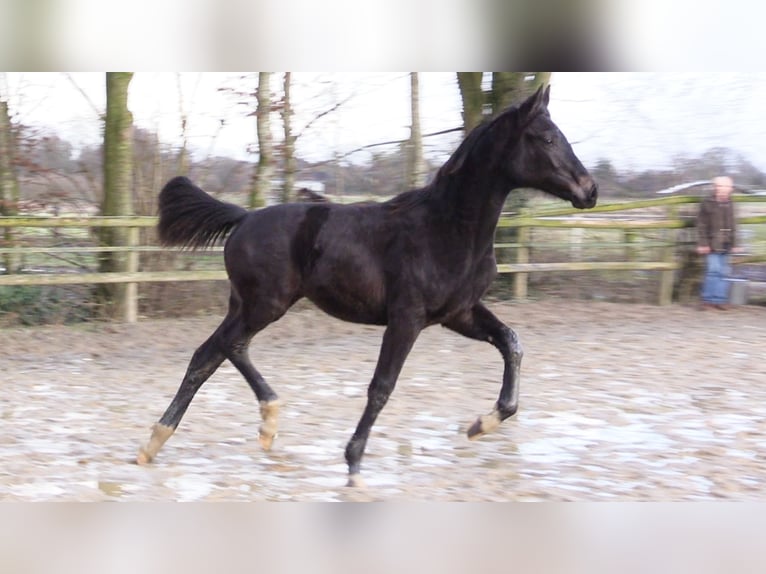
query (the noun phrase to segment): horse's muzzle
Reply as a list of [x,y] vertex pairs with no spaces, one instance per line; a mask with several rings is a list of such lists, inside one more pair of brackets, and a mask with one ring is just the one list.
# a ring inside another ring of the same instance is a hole
[[572,205],[579,209],[588,209],[593,207],[596,205],[598,196],[598,185],[594,182],[590,182],[590,185],[581,187],[581,192],[572,195]]

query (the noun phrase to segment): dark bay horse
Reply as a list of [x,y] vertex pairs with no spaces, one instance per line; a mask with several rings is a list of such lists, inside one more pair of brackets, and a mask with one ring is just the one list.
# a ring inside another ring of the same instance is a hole
[[520,364],[523,353],[516,334],[479,301],[497,273],[492,240],[505,199],[513,188],[536,188],[586,209],[595,206],[598,188],[548,114],[549,88],[539,90],[530,99],[472,130],[428,186],[403,193],[386,202],[342,205],[301,203],[284,204],[253,211],[214,199],[182,176],[169,181],[159,195],[159,236],[163,244],[201,249],[228,235],[224,256],[231,287],[228,313],[214,333],[195,351],[177,393],[136,458],[139,463],[149,463],[177,427],[196,392],[226,358],[241,372],[258,399],[262,418],[260,443],[269,450],[277,430],[278,397],[248,358],[247,346],[254,335],[279,318],[297,301],[305,296],[327,313],[342,320],[385,326],[378,362],[369,386],[366,408],[345,450],[350,485],[360,484],[360,463],[372,426],[390,396],[409,351],[423,328],[438,324],[470,338],[488,342],[498,349],[505,363],[499,397],[491,413],[478,418],[466,433],[470,439],[491,431],[517,411]]

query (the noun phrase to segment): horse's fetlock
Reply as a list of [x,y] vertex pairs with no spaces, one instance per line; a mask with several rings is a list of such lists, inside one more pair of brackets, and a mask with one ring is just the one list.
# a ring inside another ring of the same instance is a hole
[[518,410],[518,403],[499,403],[496,405],[496,409],[499,414],[500,421],[502,421],[516,414]]
[[349,474],[358,474],[360,469],[360,464],[366,440],[352,438],[347,445],[344,453],[346,462],[349,468]]

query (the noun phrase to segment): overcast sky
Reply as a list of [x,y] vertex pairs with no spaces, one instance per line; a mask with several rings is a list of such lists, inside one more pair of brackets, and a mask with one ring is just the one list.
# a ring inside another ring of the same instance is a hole
[[[715,146],[735,148],[761,169],[766,170],[766,105],[766,73],[620,73],[553,73],[551,113],[587,166],[605,157],[621,168],[642,169],[665,166],[677,155],[696,156]],[[335,152],[345,153],[360,146],[407,137],[409,120],[409,79],[406,73],[295,73],[293,94],[297,115],[295,122],[298,129],[340,101],[342,107],[313,124],[299,139],[299,154],[311,160],[329,159]],[[179,76],[172,73],[137,73],[132,81],[129,104],[138,126],[158,131],[163,141],[177,146],[180,133],[179,107],[188,114],[190,143],[197,156],[228,155],[244,159],[255,139],[255,123],[247,106],[237,103],[243,99],[224,89],[243,86],[239,73],[184,73]],[[98,143],[102,133],[98,115],[104,108],[104,74],[24,74],[8,73],[0,84],[0,94],[7,94],[19,121],[52,129],[78,146]],[[427,133],[460,126],[460,101],[453,73],[421,73],[421,104],[423,131]],[[458,135],[426,139],[426,151],[440,161],[456,146]],[[352,161],[369,160],[368,151],[349,156]],[[273,75],[273,90],[280,89],[281,74]]]
[[622,167],[642,168],[665,165],[676,155],[695,157],[714,147],[727,147],[737,150],[761,169],[766,171],[766,105],[766,74],[759,72],[623,73],[559,73],[554,75],[555,102],[551,107],[554,118],[572,141],[578,141],[576,148],[580,155],[590,161],[603,156]]

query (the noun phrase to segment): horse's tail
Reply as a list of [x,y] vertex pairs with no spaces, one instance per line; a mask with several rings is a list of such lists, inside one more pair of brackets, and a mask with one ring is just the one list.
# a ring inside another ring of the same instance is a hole
[[179,246],[193,249],[204,248],[225,237],[247,214],[247,210],[239,206],[217,200],[195,185],[187,177],[175,177],[166,184],[159,195],[159,218],[158,229],[160,242],[167,246]]

